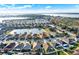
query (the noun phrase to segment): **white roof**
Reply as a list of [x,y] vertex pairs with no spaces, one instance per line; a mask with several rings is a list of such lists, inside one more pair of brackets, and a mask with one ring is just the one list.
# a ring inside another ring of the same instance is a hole
[[55,27],[54,25],[50,25],[48,26]]

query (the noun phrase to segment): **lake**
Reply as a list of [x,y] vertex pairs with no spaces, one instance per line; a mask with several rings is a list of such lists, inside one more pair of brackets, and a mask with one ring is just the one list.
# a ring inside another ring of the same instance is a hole
[[[79,13],[45,13],[47,14],[42,14],[40,15],[44,15],[57,16],[68,17],[79,18]],[[5,16],[7,17],[1,17],[0,15],[0,21],[2,24],[2,20],[6,20],[9,19],[7,20],[16,19],[28,19],[30,17],[25,16],[27,17],[11,17]]]
[[79,18],[79,13],[58,13],[60,14],[57,13],[53,14],[55,13],[51,14],[43,14],[46,15],[57,16],[67,17],[78,18]]

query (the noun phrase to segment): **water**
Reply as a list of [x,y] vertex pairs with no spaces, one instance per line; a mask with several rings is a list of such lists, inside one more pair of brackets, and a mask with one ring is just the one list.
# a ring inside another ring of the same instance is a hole
[[79,14],[53,14],[54,16],[58,16],[67,17],[79,18]]
[[0,22],[1,24],[3,20],[7,20],[16,19],[28,19],[30,17],[10,17],[6,16],[8,17],[0,17]]
[[77,13],[58,13],[60,14],[56,13],[57,14],[52,13],[54,14],[43,14],[46,15],[56,16],[67,17],[78,18],[79,18],[79,14]]
[[[79,13],[58,13],[60,14],[56,13],[51,13],[53,14],[49,13],[44,14],[42,15],[46,15],[57,16],[68,17],[79,18]],[[26,19],[30,17],[25,16],[27,17],[11,17],[13,16],[9,17],[8,16],[6,17],[0,17],[0,23],[2,23],[2,20],[6,20],[9,19],[7,20],[16,19]]]

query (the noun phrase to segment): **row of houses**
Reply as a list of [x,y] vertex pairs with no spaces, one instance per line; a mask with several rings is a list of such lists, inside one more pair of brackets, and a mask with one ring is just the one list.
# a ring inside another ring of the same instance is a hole
[[45,19],[33,19],[35,20],[29,19],[13,19],[11,20],[4,20],[2,21],[3,23],[4,24],[8,27],[14,27],[12,26],[17,27],[31,26],[34,25],[34,26],[38,25],[37,26],[41,24],[44,24],[42,25],[46,24],[50,24],[50,21]]

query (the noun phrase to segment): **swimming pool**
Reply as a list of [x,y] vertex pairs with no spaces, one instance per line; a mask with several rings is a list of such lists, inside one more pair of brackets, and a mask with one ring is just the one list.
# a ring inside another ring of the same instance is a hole
[[32,28],[30,29],[15,29],[10,32],[10,34],[14,34],[16,32],[18,34],[24,34],[26,31],[28,35],[29,34],[31,33],[34,34],[38,33],[37,34],[45,32],[43,29],[36,28]]

